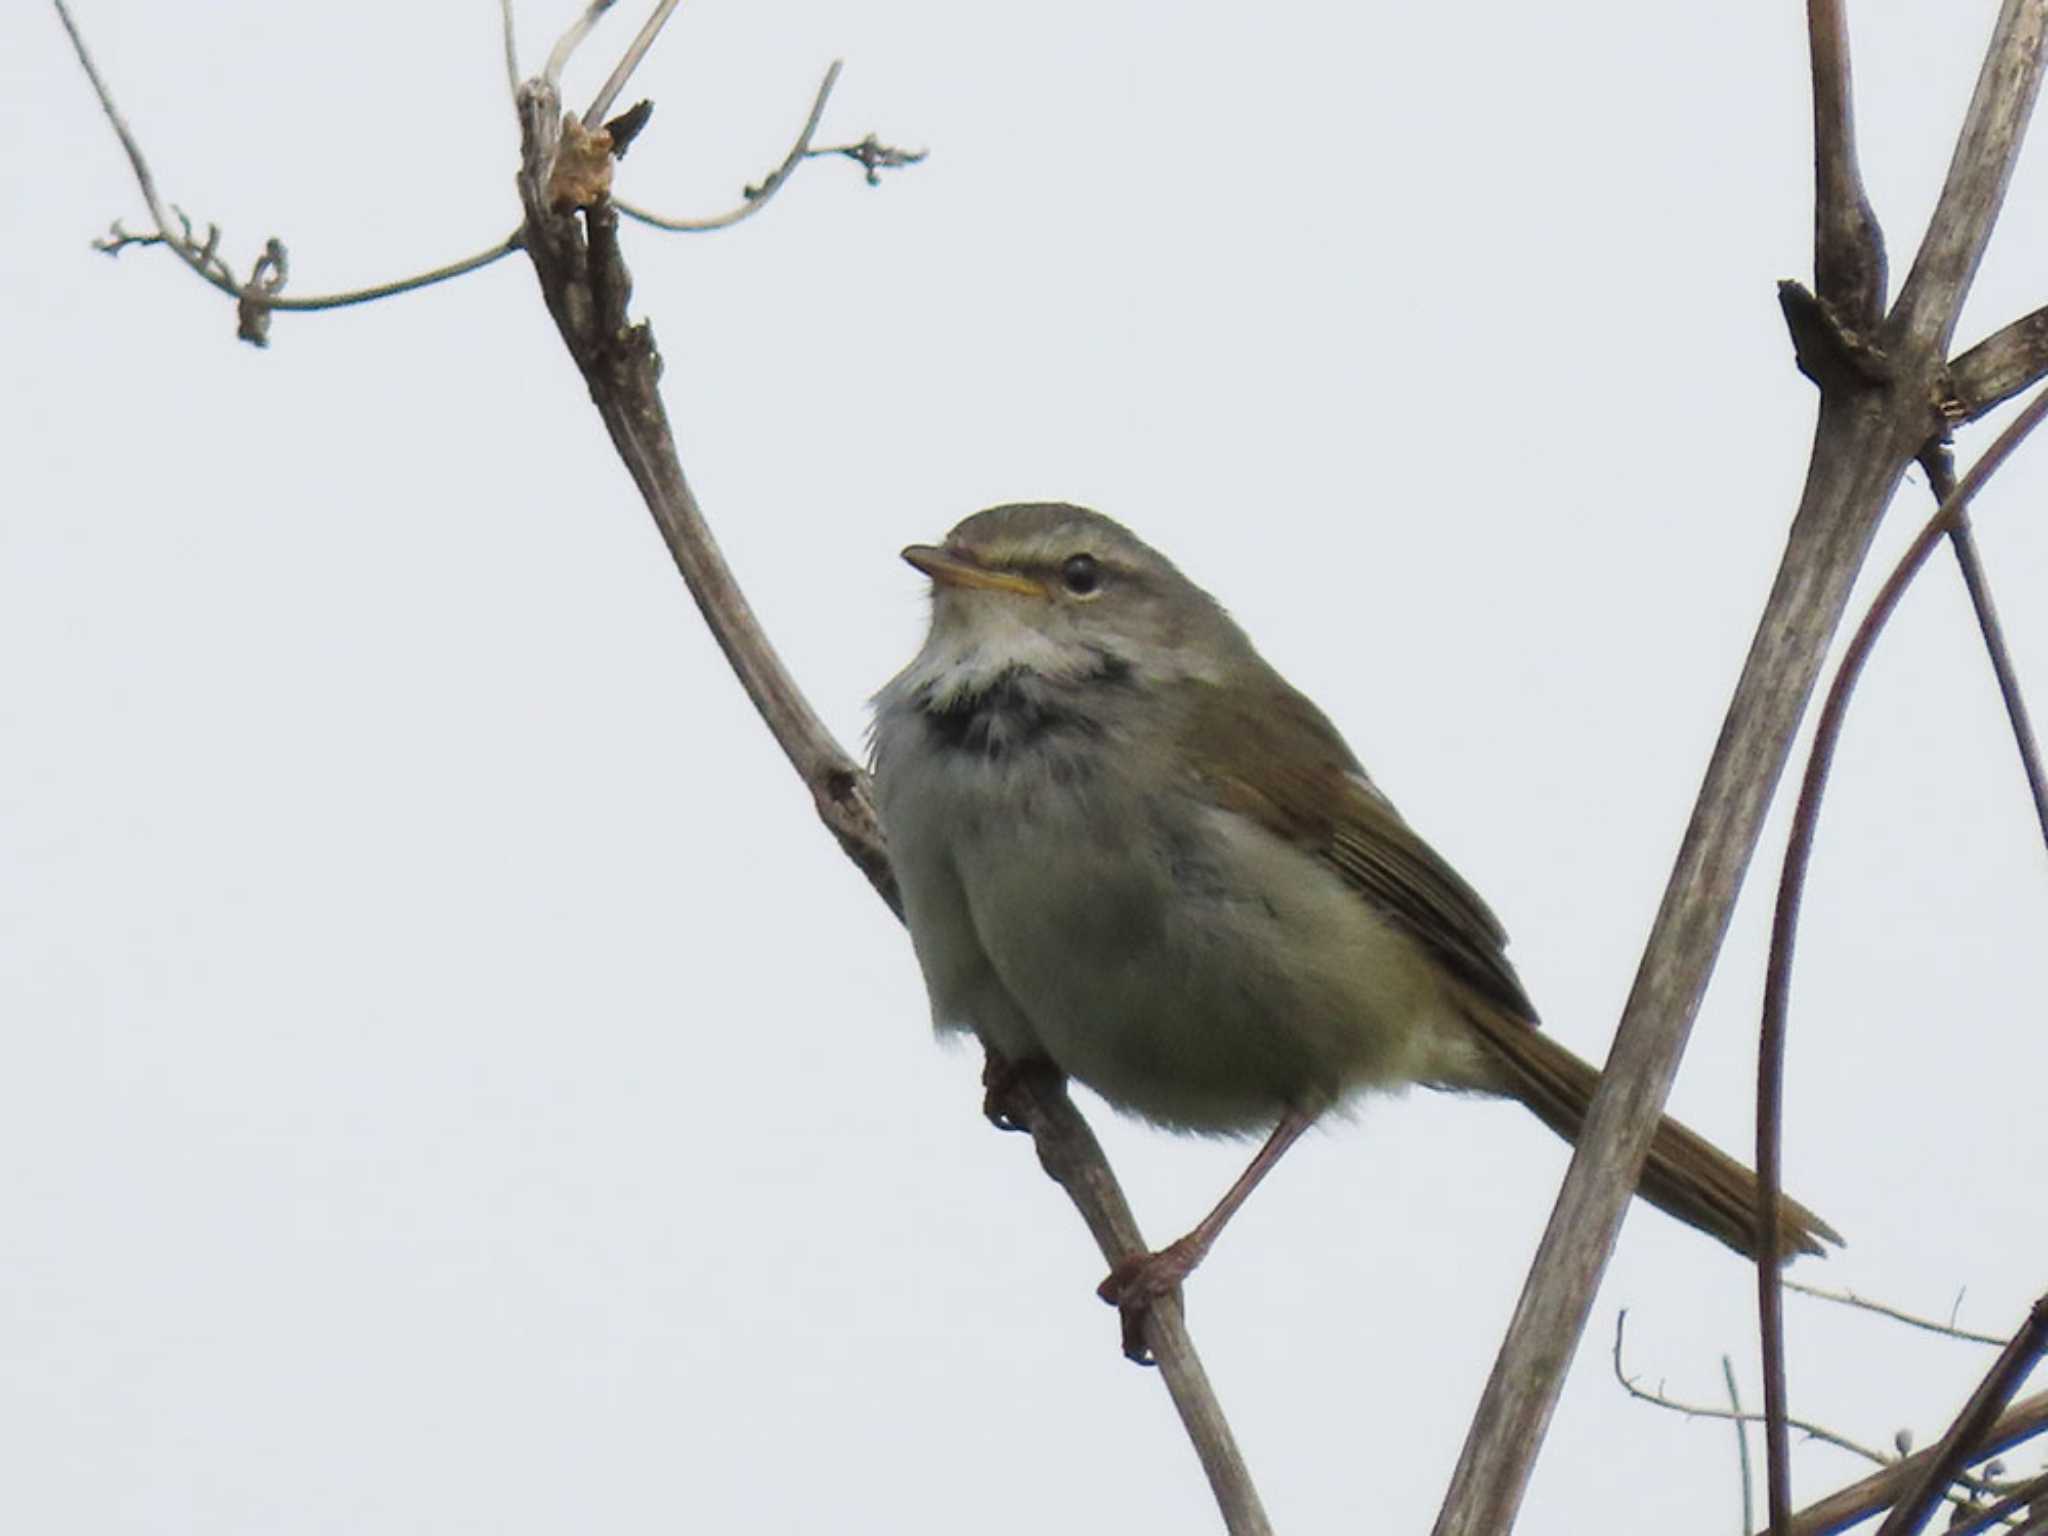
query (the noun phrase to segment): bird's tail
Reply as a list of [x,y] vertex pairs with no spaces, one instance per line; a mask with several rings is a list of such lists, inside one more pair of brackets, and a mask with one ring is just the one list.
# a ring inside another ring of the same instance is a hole
[[[1667,1212],[1754,1261],[1759,1247],[1758,1180],[1753,1172],[1674,1119],[1661,1116],[1636,1193]],[[1484,1086],[1519,1100],[1562,1137],[1575,1145],[1600,1078],[1600,1071],[1522,1019],[1505,1018],[1480,1005],[1464,1010],[1487,1054],[1502,1069],[1499,1077]],[[1798,1202],[1781,1196],[1779,1211],[1779,1252],[1784,1258],[1825,1252],[1824,1244],[1843,1241],[1832,1227]]]

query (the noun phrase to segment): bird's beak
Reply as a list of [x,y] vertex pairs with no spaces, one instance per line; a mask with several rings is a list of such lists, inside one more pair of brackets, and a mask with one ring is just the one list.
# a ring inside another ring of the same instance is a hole
[[902,558],[940,585],[1010,592],[1043,598],[1047,595],[1043,585],[1026,577],[984,566],[968,556],[934,546],[912,545],[902,550]]

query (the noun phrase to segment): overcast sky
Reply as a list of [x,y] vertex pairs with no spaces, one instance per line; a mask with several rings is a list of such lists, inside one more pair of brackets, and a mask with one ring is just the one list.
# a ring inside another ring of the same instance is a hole
[[[0,19],[1,281],[0,782],[0,1529],[49,1535],[138,1533],[1206,1530],[1214,1510],[1157,1380],[1120,1360],[1093,1247],[1022,1141],[984,1125],[973,1053],[935,1047],[905,938],[825,834],[707,638],[517,259],[430,292],[332,315],[279,317],[269,352],[236,343],[231,308],[160,251],[101,258],[88,241],[144,207],[50,9],[17,3]],[[1815,395],[1792,367],[1772,283],[1809,272],[1808,90],[1800,5],[1416,6],[691,0],[632,86],[658,109],[621,173],[626,195],[676,213],[716,213],[782,156],[830,59],[847,61],[822,137],[929,146],[930,162],[869,189],[851,164],[811,164],[759,218],[718,236],[627,235],[689,471],[726,551],[798,679],[849,744],[923,625],[922,581],[895,554],[997,500],[1071,498],[1126,520],[1226,601],[1274,663],[1323,704],[1400,807],[1497,907],[1548,1029],[1603,1055],[1800,487]],[[1952,560],[1942,557],[1904,605],[1860,693],[1820,836],[1793,1003],[1786,1182],[1850,1239],[1812,1278],[2004,1334],[2046,1283],[2048,867]],[[1371,1103],[1292,1153],[1191,1286],[1190,1319],[1280,1529],[1426,1530],[1564,1167],[1565,1149],[1520,1109],[1422,1094]],[[237,267],[276,233],[302,295],[383,280],[490,245],[516,223],[515,146],[495,5],[75,5],[167,198],[219,225]],[[1731,1532],[1740,1516],[1733,1435],[1627,1399],[1607,1366],[1617,1308],[1629,1308],[1631,1369],[1682,1398],[1718,1402],[1723,1352],[1757,1403],[1751,1271],[1647,1207],[1632,1214],[1530,1493],[1522,1530]],[[1865,165],[1901,274],[1939,183],[1993,0],[1876,0],[1854,8]],[[1940,1432],[1990,1353],[1793,1299],[1794,1408],[1872,1447]],[[1746,1158],[1765,919],[1784,835],[1779,806],[1676,1090],[1677,1110]],[[2037,710],[2048,711],[2048,479],[2037,447],[1979,505],[1983,547]],[[1149,1232],[1163,1241],[1208,1207],[1248,1150],[1157,1133],[1088,1103]],[[2043,301],[2048,182],[2038,150],[2022,169],[1962,329],[1966,343]],[[570,95],[587,98],[636,24],[625,6],[576,60]],[[1801,1447],[1802,1500],[1867,1470],[1841,1451]],[[1931,509],[1912,476],[1862,594]],[[521,58],[535,68],[570,8],[521,4]]]

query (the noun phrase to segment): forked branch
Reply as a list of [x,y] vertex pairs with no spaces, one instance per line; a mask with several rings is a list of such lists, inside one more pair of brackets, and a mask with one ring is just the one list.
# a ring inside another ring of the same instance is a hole
[[[1903,1491],[1921,1480],[1936,1461],[1942,1447],[1938,1445],[1909,1456],[1797,1512],[1779,1536],[1833,1536],[1896,1504]],[[1994,1422],[1976,1447],[1979,1459],[1993,1457],[2048,1430],[2048,1391],[2017,1401]]]
[[[272,237],[255,260],[246,279],[238,277],[221,250],[222,230],[210,223],[203,237],[183,210],[162,201],[146,156],[115,103],[64,1],[52,1],[100,104],[128,158],[154,227],[149,233],[134,233],[116,219],[93,248],[112,256],[131,248],[163,246],[209,285],[237,302],[238,338],[257,346],[268,346],[271,314],[320,312],[381,301],[457,278],[491,265],[522,247],[523,227],[478,252],[411,275],[360,288],[319,295],[288,297],[283,292],[289,273],[289,255],[282,241]],[[856,144],[818,148],[811,143],[840,65],[834,62],[796,146],[760,186],[747,188],[741,207],[707,220],[670,220],[619,204],[630,216],[670,231],[697,232],[727,227],[760,211],[804,160],[831,156],[849,157],[862,165],[871,184],[878,169],[917,163],[924,153],[885,146],[871,134]],[[550,68],[556,70],[615,0],[595,0],[579,16],[550,57]],[[517,61],[508,0],[503,15],[506,69],[516,71]],[[657,29],[651,21],[637,41],[636,64]],[[628,72],[623,63],[615,76],[620,85]]]
[[131,246],[161,245],[172,251],[201,279],[238,302],[238,338],[258,346],[268,345],[269,315],[275,311],[312,311],[334,309],[380,300],[461,276],[489,265],[517,249],[517,233],[480,252],[412,276],[361,289],[304,298],[286,298],[280,293],[288,273],[288,257],[282,242],[273,237],[252,266],[248,280],[239,280],[220,252],[221,230],[213,224],[202,241],[184,211],[173,208],[177,222],[175,229],[159,195],[147,159],[117,107],[64,1],[52,1],[104,112],[125,151],[155,227],[152,234],[134,235],[114,221],[107,236],[94,247],[112,256]]
[[832,156],[851,158],[863,165],[870,186],[879,184],[879,171],[917,164],[925,158],[925,152],[904,150],[883,144],[871,133],[854,145],[814,147],[813,141],[843,64],[834,60],[821,83],[805,123],[784,159],[759,183],[744,187],[740,203],[723,213],[696,220],[659,215],[622,200],[614,200],[621,214],[652,227],[672,232],[699,233],[730,227],[760,212],[790,178],[808,160]]
[[[2005,430],[1950,493],[1897,564],[1854,635],[1823,705],[1801,785],[1775,902],[1759,1050],[1757,1152],[1763,1223],[1774,1222],[1779,1204],[1784,1061],[1792,968],[1800,911],[1823,796],[1851,696],[1878,639],[1903,594],[1935,548],[1966,512],[1970,500],[2048,414],[2048,390],[2043,390]],[[1782,1530],[1790,1523],[1791,1509],[1782,1301],[1775,1231],[1766,1224],[1758,1271],[1772,1529]],[[2022,751],[2029,745],[2022,714]]]
[[[1627,1311],[1618,1312],[1610,1363],[1617,1381],[1632,1398],[1685,1417],[1727,1421],[1739,1426],[1763,1423],[1762,1413],[1744,1411],[1738,1404],[1729,1408],[1683,1400],[1670,1395],[1661,1387],[1649,1388],[1627,1372],[1624,1362],[1624,1340]],[[1815,1441],[1826,1444],[1882,1467],[1895,1466],[1897,1461],[1880,1450],[1864,1444],[1816,1422],[1795,1418],[1787,1421],[1792,1429]],[[1983,1489],[1988,1486],[1976,1479],[1957,1479],[1967,1486]],[[1951,1494],[1951,1502],[1967,1507],[1966,1496]],[[1728,1379],[1732,1382],[1732,1369],[1727,1370]]]
[[[613,0],[592,0],[553,51],[542,78],[514,84],[521,134],[522,227],[487,253],[418,278],[325,299],[280,300],[286,258],[275,242],[243,284],[219,257],[217,229],[200,238],[184,220],[173,230],[142,151],[115,106],[63,1],[53,0],[86,73],[129,158],[157,229],[154,235],[133,236],[116,226],[109,247],[165,243],[201,276],[264,320],[270,310],[326,308],[385,296],[474,269],[519,248],[529,252],[550,313],[705,620],[752,702],[810,793],[819,816],[891,911],[902,912],[865,771],[838,745],[787,672],[726,565],[683,474],[658,385],[660,362],[649,325],[628,320],[631,280],[618,244],[618,207],[609,197],[610,162],[648,117],[640,108],[602,127],[592,127],[674,6],[663,0],[584,121],[562,117],[555,77]],[[1048,1171],[1064,1188],[1112,1264],[1147,1248],[1099,1145],[1060,1082],[1024,1083],[1011,1101]],[[1175,1304],[1153,1307],[1145,1336],[1232,1533],[1266,1536],[1270,1529],[1251,1480]],[[872,183],[878,170],[923,158],[868,137],[853,145],[816,148],[811,142],[838,69],[832,66],[797,144],[777,171],[733,215],[682,227],[717,228],[758,211],[804,159],[835,154],[861,163]],[[518,70],[509,3],[502,8],[506,68]]]
[[1909,1536],[1920,1530],[1927,1514],[1956,1473],[1964,1466],[1990,1453],[1986,1446],[2011,1398],[2048,1347],[2048,1295],[2034,1303],[2026,1323],[2018,1330],[1933,1452],[1928,1463],[1893,1509],[1876,1536]]
[[[578,210],[558,205],[555,161],[561,136],[583,131],[560,115],[559,98],[544,80],[522,86],[522,199],[526,213],[526,240],[548,308],[701,613],[757,710],[811,794],[819,816],[886,903],[901,917],[900,901],[881,835],[867,774],[839,746],[790,677],[721,555],[685,478],[658,387],[659,360],[649,325],[627,317],[631,282],[618,244],[618,209],[599,194]],[[1033,1137],[1042,1163],[1067,1193],[1112,1265],[1146,1250],[1141,1235],[1100,1147],[1061,1084],[1025,1076],[1008,1101]],[[1254,1487],[1177,1307],[1156,1308],[1145,1335],[1231,1532],[1262,1536],[1270,1529]]]
[[1813,350],[1836,344],[1849,365],[1812,368],[1821,390],[1820,416],[1807,481],[1778,573],[1708,767],[1581,1138],[1471,1427],[1437,1522],[1437,1536],[1497,1536],[1510,1529],[1668,1092],[1801,718],[1879,520],[1906,469],[1953,421],[1944,349],[1996,218],[2040,80],[2045,0],[2005,0],[1938,208],[1900,299],[1873,337],[1862,335],[1854,312],[1881,282],[1856,234],[1861,196],[1853,155],[1846,28],[1839,5],[1817,0],[1809,12],[1817,94],[1816,274],[1824,299]]

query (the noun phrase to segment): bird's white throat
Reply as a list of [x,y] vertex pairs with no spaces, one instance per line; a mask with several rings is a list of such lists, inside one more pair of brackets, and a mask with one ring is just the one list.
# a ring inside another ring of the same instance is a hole
[[941,593],[936,595],[932,624],[924,645],[908,667],[877,696],[881,707],[913,702],[926,709],[945,710],[992,689],[1006,677],[1025,671],[1050,680],[1069,680],[1100,672],[1106,658],[1101,644],[1054,632],[1048,625],[1031,621],[1051,616],[1028,609],[1032,599],[1002,595]]

